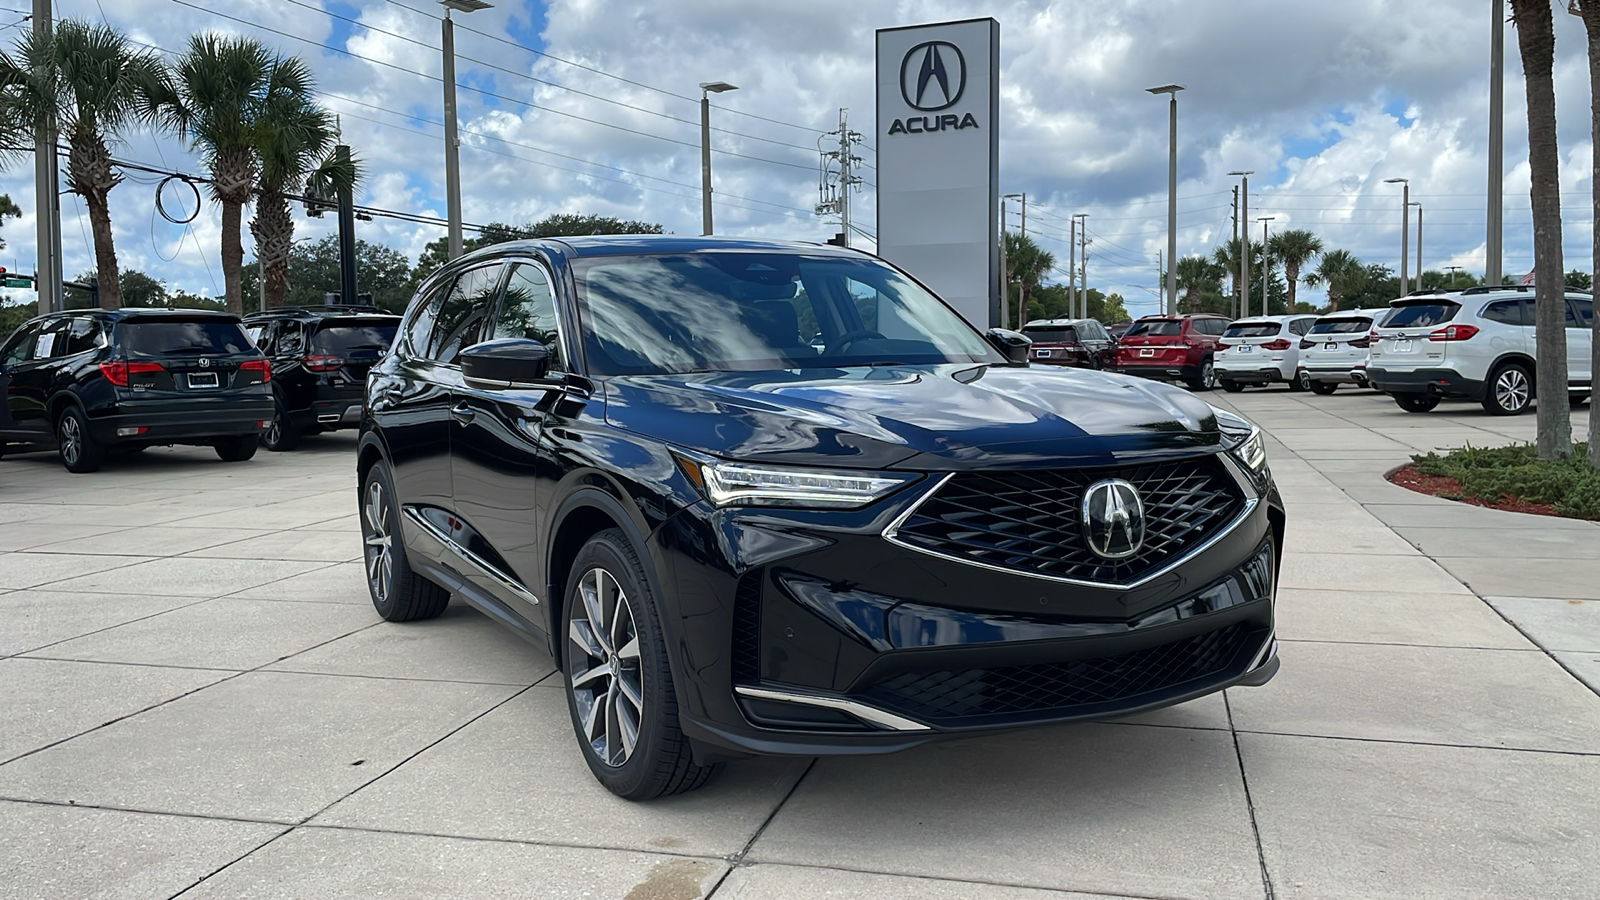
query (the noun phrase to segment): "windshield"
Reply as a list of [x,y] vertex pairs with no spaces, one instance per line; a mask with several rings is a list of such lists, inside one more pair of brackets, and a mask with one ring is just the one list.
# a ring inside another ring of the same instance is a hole
[[1229,326],[1225,331],[1223,336],[1229,338],[1269,337],[1278,335],[1282,327],[1280,323],[1274,322],[1265,322],[1263,323],[1237,323]]
[[381,355],[392,343],[397,330],[397,322],[379,323],[326,325],[313,334],[311,341],[311,351],[315,354],[322,354],[338,356],[361,355],[360,351],[368,351],[373,355]]
[[184,321],[139,319],[121,322],[117,329],[121,345],[129,355],[159,356],[244,353],[252,351],[253,345],[238,323],[213,319]]
[[1367,317],[1317,321],[1311,328],[1310,334],[1350,334],[1367,332],[1373,321]]
[[1075,342],[1079,340],[1076,328],[1069,326],[1055,326],[1051,327],[1024,327],[1022,333],[1037,343]]
[[585,351],[590,369],[598,376],[960,362],[999,363],[1002,357],[958,315],[897,271],[875,260],[759,252],[713,251],[671,255],[611,256],[580,259],[573,264]]
[[1176,336],[1181,334],[1182,322],[1178,320],[1149,320],[1137,322],[1124,335],[1130,337],[1146,335],[1155,336]]
[[1450,321],[1459,309],[1459,305],[1452,303],[1420,303],[1393,307],[1390,316],[1385,320],[1383,327],[1403,328],[1408,327],[1426,327]]

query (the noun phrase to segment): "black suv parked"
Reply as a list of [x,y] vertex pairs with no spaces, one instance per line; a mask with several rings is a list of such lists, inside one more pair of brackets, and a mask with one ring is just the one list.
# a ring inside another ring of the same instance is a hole
[[0,382],[8,401],[0,419],[0,449],[8,442],[57,447],[64,466],[72,472],[93,472],[101,466],[106,450],[132,451],[163,444],[209,445],[225,462],[251,459],[272,412],[267,361],[252,345],[235,315],[202,311],[131,309],[67,311],[39,317],[23,324],[0,349]]
[[367,372],[391,345],[401,317],[370,307],[346,306],[319,306],[278,309],[246,316],[244,322],[249,335],[272,362],[274,409],[272,423],[261,440],[268,450],[291,451],[306,434],[359,426]]
[[453,593],[550,649],[565,677],[572,722],[590,771],[615,794],[638,799],[698,787],[721,761],[740,755],[887,752],[934,740],[1048,722],[1127,715],[1242,684],[1264,684],[1277,670],[1273,601],[1285,519],[1256,427],[1173,386],[1081,369],[1027,367],[1027,341],[1008,331],[979,332],[904,273],[864,253],[812,245],[653,236],[512,242],[456,259],[422,285],[392,350],[371,372],[359,451],[359,505],[370,594],[380,615],[393,622],[438,616]]

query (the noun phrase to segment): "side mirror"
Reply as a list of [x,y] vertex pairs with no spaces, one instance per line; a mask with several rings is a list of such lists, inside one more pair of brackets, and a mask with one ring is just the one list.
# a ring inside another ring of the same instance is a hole
[[483,342],[467,348],[460,355],[460,362],[465,380],[477,387],[495,389],[518,387],[549,387],[553,382],[548,378],[549,350],[542,342],[521,338],[509,338]]
[[1009,364],[1015,366],[1027,366],[1032,343],[1031,339],[1021,333],[1001,328],[992,328],[985,332],[986,340],[1005,356]]

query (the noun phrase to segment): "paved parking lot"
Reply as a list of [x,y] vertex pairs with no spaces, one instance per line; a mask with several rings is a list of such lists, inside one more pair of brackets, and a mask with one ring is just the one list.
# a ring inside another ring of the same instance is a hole
[[0,460],[0,897],[247,897],[852,898],[1043,900],[1047,898],[1595,898],[1600,890],[1600,525],[1479,510],[1412,494],[1380,479],[1415,450],[1532,439],[1534,418],[1494,419],[1463,403],[1412,416],[1372,393],[1343,390],[1328,398],[1270,390],[1209,397],[1259,421],[1292,516],[1278,614],[1284,668],[1275,681],[1118,723],[1049,728],[878,757],[741,762],[698,793],[640,805],[614,799],[593,781],[576,752],[559,683],[542,653],[463,606],[430,623],[384,624],[371,611],[360,572],[351,435],[314,437],[297,453],[226,465],[205,449],[155,449],[89,476],[68,476],[51,455]]

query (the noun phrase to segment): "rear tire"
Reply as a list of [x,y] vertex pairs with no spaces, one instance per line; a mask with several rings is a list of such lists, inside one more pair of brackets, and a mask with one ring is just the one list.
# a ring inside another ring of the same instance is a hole
[[64,466],[71,473],[91,473],[99,470],[103,464],[105,453],[104,447],[96,441],[90,432],[87,420],[81,409],[75,405],[69,405],[62,412],[57,421],[56,429],[59,455]]
[[1413,413],[1426,413],[1439,406],[1440,398],[1425,394],[1403,393],[1393,395],[1396,402],[1403,410]]
[[1225,391],[1231,393],[1237,393],[1244,390],[1244,385],[1229,379],[1219,379],[1219,385]]
[[574,559],[565,598],[562,659],[571,718],[581,751],[595,778],[612,793],[629,800],[643,800],[692,790],[704,784],[721,766],[696,764],[679,724],[677,700],[654,593],[635,549],[619,529],[609,529],[591,537]]
[[1188,387],[1194,391],[1209,391],[1217,387],[1217,378],[1212,359],[1208,357],[1203,359],[1198,377],[1187,382]]
[[1302,370],[1296,372],[1293,377],[1289,380],[1288,384],[1290,392],[1303,392],[1309,390],[1313,383],[1308,373]]
[[274,412],[268,428],[261,436],[260,443],[270,451],[277,452],[292,451],[298,445],[301,435],[281,397],[274,392]]
[[1492,415],[1507,416],[1521,415],[1531,407],[1534,394],[1534,383],[1528,370],[1521,363],[1506,363],[1494,370],[1487,381],[1485,395],[1482,401],[1483,409]]
[[1334,394],[1338,387],[1338,383],[1334,382],[1311,381],[1309,388],[1312,392],[1321,395],[1329,395]]
[[360,492],[360,522],[364,545],[363,559],[370,597],[378,614],[388,622],[402,622],[433,618],[445,611],[450,599],[450,592],[410,569],[400,534],[399,511],[387,463],[379,460],[367,473]]
[[223,462],[241,462],[249,460],[255,455],[259,442],[258,436],[254,434],[245,434],[219,439],[214,445],[215,452]]

